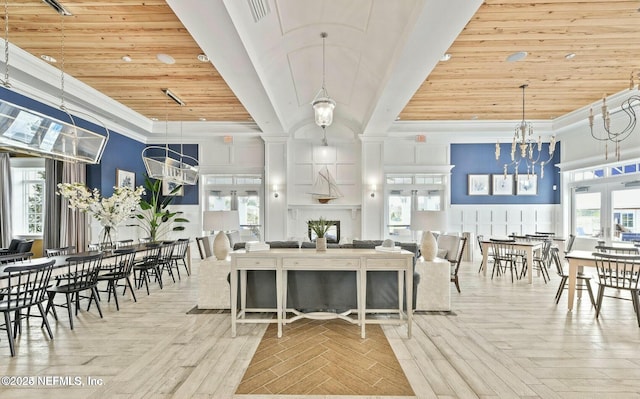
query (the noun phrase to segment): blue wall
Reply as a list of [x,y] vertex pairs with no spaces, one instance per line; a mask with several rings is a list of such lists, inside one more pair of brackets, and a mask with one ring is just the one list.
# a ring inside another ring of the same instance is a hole
[[[538,194],[534,196],[500,195],[480,195],[468,196],[468,174],[503,174],[504,164],[510,162],[511,144],[500,144],[501,159],[497,162],[495,158],[495,144],[451,144],[450,148],[452,169],[451,184],[451,204],[560,204],[560,180],[559,169],[553,166],[560,162],[560,142],[556,146],[553,159],[544,167],[544,178],[540,179],[538,166],[536,172],[538,176]],[[545,156],[548,152],[548,144],[543,144],[541,159],[546,160]],[[525,168],[521,164],[519,173],[526,174]],[[514,174],[513,168],[509,168],[507,173]],[[554,184],[558,190],[553,190]]]
[[[110,130],[110,136],[102,156],[100,164],[87,166],[87,186],[91,188],[98,188],[103,196],[111,196],[115,185],[117,168],[136,173],[136,186],[143,185],[146,171],[142,158],[142,151],[145,147],[145,144]],[[72,123],[66,113],[54,107],[42,103],[0,86],[0,98],[9,102],[13,103],[65,122]],[[198,204],[198,186],[184,186],[184,196],[175,198],[173,204]],[[104,135],[104,128],[90,121],[74,116],[74,120],[77,126],[99,133]],[[198,159],[198,145],[194,144],[183,145],[184,153]],[[180,145],[169,145],[172,150],[180,151]]]

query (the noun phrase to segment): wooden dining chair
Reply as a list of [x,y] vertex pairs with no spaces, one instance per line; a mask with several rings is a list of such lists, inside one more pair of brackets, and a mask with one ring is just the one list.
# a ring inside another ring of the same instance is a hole
[[612,245],[597,245],[595,248],[596,252],[605,253],[615,254],[628,255],[632,255],[639,254],[639,248],[634,246],[635,247],[623,247]]
[[65,246],[67,247],[51,248],[45,249],[45,253],[46,257],[60,256],[65,255],[70,255],[74,253],[76,248],[75,246]]
[[15,338],[21,331],[21,320],[27,316],[22,313],[24,310],[28,310],[33,306],[37,306],[50,339],[53,339],[53,334],[46,316],[46,312],[42,304],[46,299],[46,290],[48,286],[55,260],[51,260],[47,262],[39,264],[12,264],[4,267],[4,273],[6,273],[7,288],[0,299],[0,311],[4,316],[4,329],[6,330],[11,356],[15,356]]
[[506,273],[506,269],[509,268],[512,282],[514,281],[514,273],[518,280],[517,259],[517,255],[510,244],[511,243],[515,242],[515,240],[510,240],[490,239],[491,243],[492,256],[494,260],[494,265],[492,271],[492,280],[495,275],[499,275]]
[[179,279],[181,279],[180,274],[179,267],[179,263],[182,263],[188,275],[190,275],[188,265],[187,267],[186,259],[190,238],[183,238],[177,240],[174,247],[173,252],[171,255],[172,266],[176,269]]
[[97,278],[98,283],[103,282],[107,282],[107,288],[102,292],[107,292],[108,296],[107,302],[110,302],[111,296],[113,294],[117,310],[119,311],[119,304],[116,289],[120,280],[125,280],[124,286],[129,288],[134,302],[138,302],[130,280],[130,277],[132,273],[134,261],[136,253],[133,248],[124,248],[114,250],[115,257],[108,258],[101,266],[101,270]]
[[[48,299],[47,312],[52,311],[55,319],[58,320],[57,314],[55,310],[55,306],[66,307],[68,312],[70,326],[73,331],[73,305],[75,302],[75,315],[77,315],[80,308],[80,299],[89,299],[89,304],[86,310],[89,310],[92,302],[95,301],[99,313],[101,318],[103,317],[99,302],[99,297],[97,291],[97,279],[102,260],[103,253],[98,253],[91,255],[76,255],[66,258],[67,265],[67,271],[64,276],[59,282],[59,285],[54,286],[47,288]],[[60,304],[55,304],[54,299],[57,294],[64,294],[66,299],[66,303]],[[87,291],[89,296],[82,296]]]
[[[605,290],[608,289],[616,290],[617,295],[620,291],[625,291],[629,292],[636,316],[638,327],[640,327],[640,288],[639,284],[640,276],[640,256],[636,255],[623,255],[610,253],[594,252],[593,255],[595,259],[599,283],[596,305],[596,318],[598,318],[601,312]],[[628,300],[630,298],[624,298],[614,294],[611,298],[622,299]]]

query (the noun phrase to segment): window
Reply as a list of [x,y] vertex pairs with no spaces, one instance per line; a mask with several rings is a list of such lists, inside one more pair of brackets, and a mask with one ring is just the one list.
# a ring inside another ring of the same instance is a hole
[[[44,228],[45,188],[45,173],[44,164],[41,159],[12,159],[11,173],[12,183],[12,227],[14,235],[42,235]],[[43,166],[38,166],[39,162]]]
[[443,210],[445,187],[445,176],[440,174],[389,174],[384,178],[387,185],[386,198],[387,205],[386,210],[386,215],[387,235],[399,241],[405,239],[401,236],[410,236],[411,214],[413,210]]
[[258,175],[209,175],[203,177],[204,185],[204,210],[237,210],[239,215],[239,221],[241,229],[240,234],[242,241],[260,240],[262,227],[261,222],[262,218],[261,213],[261,193],[263,192],[262,183],[262,176]]

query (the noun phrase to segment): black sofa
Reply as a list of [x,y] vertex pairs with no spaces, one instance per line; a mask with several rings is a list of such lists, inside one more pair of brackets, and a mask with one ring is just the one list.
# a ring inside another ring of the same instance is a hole
[[[356,272],[340,271],[331,272],[323,271],[289,271],[288,277],[287,306],[304,312],[315,311],[331,311],[338,312],[357,308],[356,291]],[[367,309],[398,309],[398,283],[397,272],[391,271],[377,271],[367,273]],[[275,271],[248,271],[247,276],[247,291],[246,304],[248,308],[276,308],[275,280]],[[370,249],[382,244],[382,241],[369,240],[365,241],[354,240],[352,244],[328,244],[328,252],[333,248],[366,248]],[[271,248],[298,248],[298,241],[273,241],[269,243]],[[414,253],[414,264],[419,255],[417,243],[396,243],[397,246]],[[417,288],[420,281],[420,275],[414,272],[413,279],[413,306],[415,309]],[[315,248],[315,243],[302,243],[302,248]],[[235,243],[233,250],[244,249],[244,243]]]

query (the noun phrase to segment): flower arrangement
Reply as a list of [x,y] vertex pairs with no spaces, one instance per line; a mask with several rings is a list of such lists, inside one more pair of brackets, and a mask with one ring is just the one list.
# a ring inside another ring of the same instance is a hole
[[65,198],[69,201],[69,208],[90,214],[94,218],[99,221],[104,228],[104,232],[103,243],[111,241],[111,230],[128,218],[129,218],[139,203],[144,192],[144,188],[140,186],[134,190],[128,187],[114,187],[114,194],[110,197],[102,197],[98,189],[89,190],[84,184],[78,183],[60,183],[58,186],[58,194]]

